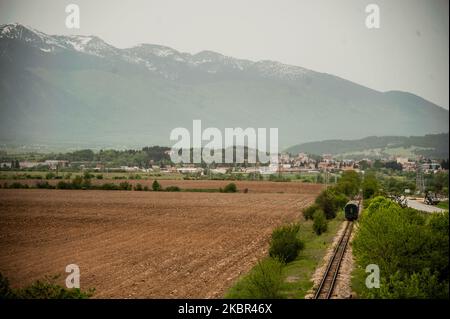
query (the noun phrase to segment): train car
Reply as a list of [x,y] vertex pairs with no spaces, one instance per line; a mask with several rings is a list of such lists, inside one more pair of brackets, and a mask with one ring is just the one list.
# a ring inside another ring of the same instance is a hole
[[359,214],[359,210],[360,202],[361,201],[353,200],[351,201],[350,201],[345,205],[344,210],[346,220],[352,221],[357,219]]

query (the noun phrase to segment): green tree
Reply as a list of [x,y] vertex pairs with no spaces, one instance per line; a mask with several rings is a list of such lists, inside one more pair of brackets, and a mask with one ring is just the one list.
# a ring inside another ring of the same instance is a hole
[[314,222],[313,223],[313,229],[316,234],[319,235],[327,231],[328,225],[328,224],[327,220],[323,211],[319,209],[320,210],[316,210],[313,217]]
[[297,236],[299,231],[299,224],[290,224],[292,225],[282,226],[277,228],[273,231],[269,251],[270,257],[276,258],[285,263],[292,261],[297,257],[298,251],[302,249],[304,245]]
[[152,190],[155,191],[160,191],[162,188],[160,184],[157,180],[154,180],[153,184],[152,182]]
[[329,187],[320,193],[318,197],[316,198],[315,202],[319,207],[324,212],[327,219],[331,219],[335,217],[338,211],[344,207],[347,200],[344,194],[339,193],[336,188]]
[[344,171],[341,176],[341,177],[338,182],[336,187],[338,191],[344,194],[349,197],[353,197],[356,196],[359,192],[361,181],[360,175],[355,171],[351,170],[347,171]]
[[377,180],[374,174],[367,174],[364,178],[362,184],[363,199],[369,199],[376,195],[378,193],[379,189],[379,185]]
[[388,199],[381,197],[376,197],[371,202],[367,210],[363,212],[359,222],[358,230],[353,241],[353,250],[357,263],[363,267],[369,264],[379,265],[382,282],[382,289],[369,289],[364,292],[368,297],[385,298],[434,298],[448,296],[449,273],[448,268],[449,244],[449,217],[448,212],[441,214],[427,215],[410,208],[402,208]]

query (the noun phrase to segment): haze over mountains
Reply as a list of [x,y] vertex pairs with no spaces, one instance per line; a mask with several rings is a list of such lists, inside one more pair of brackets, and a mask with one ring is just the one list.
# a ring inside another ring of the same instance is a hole
[[172,128],[185,127],[192,131],[192,120],[201,118],[203,127],[244,127],[279,127],[280,148],[310,141],[330,139],[359,139],[367,136],[402,135],[423,135],[433,133],[445,133],[449,131],[448,111],[411,93],[395,91],[379,92],[335,76],[272,61],[251,61],[233,58],[209,51],[192,54],[179,52],[171,48],[152,44],[144,44],[125,49],[118,49],[93,36],[63,36],[51,35],[17,24],[0,25],[0,142],[61,143],[87,145],[125,145],[129,146],[172,145],[169,136]]

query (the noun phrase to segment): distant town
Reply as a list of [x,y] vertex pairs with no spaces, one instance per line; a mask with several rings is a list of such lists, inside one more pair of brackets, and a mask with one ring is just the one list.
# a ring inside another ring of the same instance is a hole
[[[245,162],[241,164],[232,165],[228,164],[179,164],[175,165],[166,160],[155,161],[151,160],[142,165],[126,165],[114,166],[107,162],[91,161],[72,161],[68,159],[49,159],[40,161],[24,160],[1,161],[0,166],[2,170],[16,169],[31,170],[63,170],[67,169],[80,170],[88,170],[98,172],[136,172],[149,173],[156,172],[162,174],[166,173],[197,174],[203,175],[208,174],[231,174],[235,173],[268,175],[280,173],[315,173],[328,172],[335,173],[347,170],[363,171],[369,168],[390,168],[396,170],[415,173],[418,169],[424,173],[435,173],[444,170],[448,170],[448,160],[439,161],[435,159],[430,159],[420,156],[414,159],[403,157],[392,157],[373,160],[368,158],[360,160],[346,159],[339,159],[330,154],[323,154],[319,156],[302,153],[294,155],[287,153],[281,153],[277,164],[249,164]],[[163,154],[168,155],[169,151],[165,150]]]

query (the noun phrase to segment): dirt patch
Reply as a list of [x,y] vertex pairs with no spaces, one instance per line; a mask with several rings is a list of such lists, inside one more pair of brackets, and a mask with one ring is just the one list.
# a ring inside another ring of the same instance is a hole
[[271,230],[278,225],[298,218],[301,214],[299,209],[312,203],[321,189],[317,187],[315,192],[309,189],[303,193],[250,193],[246,194],[145,192],[20,189],[0,189],[0,271],[9,278],[13,287],[22,286],[47,275],[62,274],[61,285],[64,281],[66,264],[76,263],[80,268],[82,289],[96,288],[96,298],[208,298],[221,297],[240,275],[249,271],[259,259],[266,254]]

